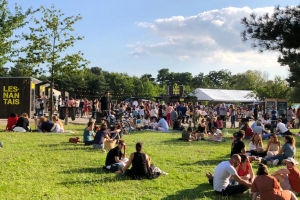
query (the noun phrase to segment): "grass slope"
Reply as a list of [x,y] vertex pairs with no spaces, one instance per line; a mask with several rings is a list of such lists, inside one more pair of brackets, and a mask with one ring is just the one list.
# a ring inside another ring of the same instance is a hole
[[[181,133],[170,133],[140,132],[124,136],[127,146],[127,158],[134,149],[135,143],[141,141],[144,145],[144,151],[151,157],[154,164],[170,174],[154,180],[129,180],[122,175],[116,175],[105,172],[101,169],[105,161],[106,154],[86,146],[67,143],[69,137],[82,136],[83,126],[67,126],[65,129],[80,130],[71,134],[53,134],[0,132],[0,139],[5,145],[0,151],[1,166],[0,199],[167,199],[216,199],[214,193],[205,176],[206,171],[213,171],[218,163],[229,158],[231,139],[227,138],[226,142],[218,143],[203,141],[198,141],[190,143],[179,140]],[[248,193],[241,197],[233,199],[251,199]],[[300,142],[298,142],[297,157],[299,161]],[[269,167],[271,173],[280,167]],[[257,167],[254,162],[253,166],[255,171]]]

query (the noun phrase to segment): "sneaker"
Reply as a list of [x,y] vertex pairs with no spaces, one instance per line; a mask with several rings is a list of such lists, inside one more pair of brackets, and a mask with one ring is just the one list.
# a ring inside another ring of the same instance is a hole
[[277,165],[279,161],[280,160],[276,159],[272,161],[274,162],[272,163],[274,166],[278,166]]

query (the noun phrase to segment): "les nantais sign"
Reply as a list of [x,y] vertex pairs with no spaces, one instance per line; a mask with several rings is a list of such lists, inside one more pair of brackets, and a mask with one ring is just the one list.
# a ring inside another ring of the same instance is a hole
[[4,105],[19,105],[20,103],[20,88],[16,86],[3,86],[3,101]]

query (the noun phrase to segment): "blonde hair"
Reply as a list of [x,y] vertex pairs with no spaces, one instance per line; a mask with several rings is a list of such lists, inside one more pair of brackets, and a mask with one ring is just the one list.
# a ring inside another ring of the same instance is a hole
[[39,119],[40,122],[46,122],[47,120],[48,119],[44,116],[41,116]]
[[53,122],[57,122],[62,128],[63,126],[63,125],[60,119],[55,115],[53,117],[52,115],[52,120]]
[[26,113],[22,113],[21,117],[28,118],[28,114]]

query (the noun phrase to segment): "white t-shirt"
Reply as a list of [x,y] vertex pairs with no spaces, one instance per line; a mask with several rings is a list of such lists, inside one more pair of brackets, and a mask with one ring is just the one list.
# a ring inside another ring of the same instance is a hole
[[131,104],[137,107],[138,106],[138,102],[136,101],[135,101]]
[[276,129],[279,130],[280,133],[284,133],[284,132],[288,131],[288,128],[285,126],[286,125],[281,122],[279,122],[278,124],[277,122],[277,126]]
[[235,169],[230,163],[229,161],[223,161],[217,166],[214,172],[214,176],[213,185],[215,191],[219,191],[220,192],[224,189],[230,184],[229,180],[232,175],[237,175],[237,173]]
[[222,131],[218,129],[216,129],[216,133],[212,134],[216,136],[220,134],[221,135],[222,135]]
[[143,119],[143,122],[145,126],[148,126],[150,122],[150,120],[148,119]]
[[138,113],[142,116],[146,115],[145,114],[144,109],[140,109],[139,112],[141,113]]
[[157,111],[154,107],[154,109],[151,109],[151,117],[157,117],[157,113],[156,115]]

